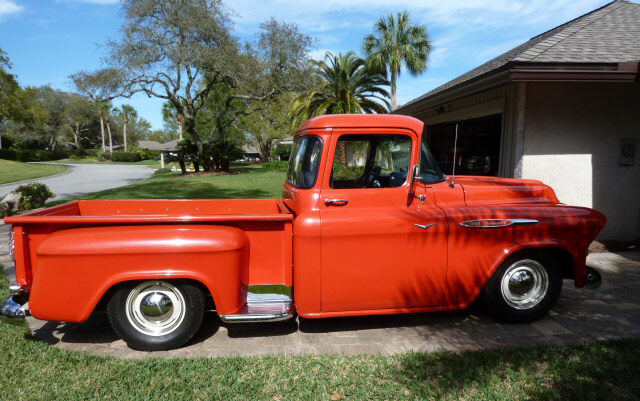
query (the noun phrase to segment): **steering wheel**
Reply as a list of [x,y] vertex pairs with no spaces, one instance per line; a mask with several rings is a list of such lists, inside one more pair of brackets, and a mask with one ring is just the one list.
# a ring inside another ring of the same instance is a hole
[[377,179],[381,172],[381,167],[374,165],[371,170],[369,174],[365,177],[364,184],[362,188],[375,187],[379,187],[381,186]]

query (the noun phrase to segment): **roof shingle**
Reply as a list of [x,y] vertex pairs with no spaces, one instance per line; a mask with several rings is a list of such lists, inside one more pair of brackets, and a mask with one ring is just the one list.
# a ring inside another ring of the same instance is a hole
[[512,62],[551,63],[604,63],[634,61],[640,60],[640,4],[632,3],[625,0],[615,0],[602,7],[530,39],[525,43],[497,57],[413,100],[400,107],[401,108],[432,96],[499,69]]

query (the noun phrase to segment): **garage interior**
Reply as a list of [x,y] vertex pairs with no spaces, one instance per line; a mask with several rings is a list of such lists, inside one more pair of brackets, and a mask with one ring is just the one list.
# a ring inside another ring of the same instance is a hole
[[500,140],[501,136],[502,113],[460,121],[447,122],[428,126],[426,131],[428,144],[443,173],[450,175],[453,171],[454,148],[456,129],[458,123],[458,131],[457,148],[455,152],[456,163],[455,174],[497,176],[499,171]]

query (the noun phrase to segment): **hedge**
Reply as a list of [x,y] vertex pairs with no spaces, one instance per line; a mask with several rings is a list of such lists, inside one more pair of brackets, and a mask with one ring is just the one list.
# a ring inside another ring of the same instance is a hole
[[98,152],[98,159],[105,160],[117,162],[138,162],[142,160],[141,155],[137,152],[127,152],[117,151],[112,153],[108,152]]
[[0,149],[0,159],[12,160],[21,162],[40,161],[47,161],[63,159],[69,157],[69,152],[58,150],[32,150]]

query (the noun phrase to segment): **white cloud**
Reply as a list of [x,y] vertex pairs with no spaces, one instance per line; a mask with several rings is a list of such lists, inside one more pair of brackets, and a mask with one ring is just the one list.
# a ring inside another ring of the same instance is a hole
[[121,0],[59,0],[57,1],[72,2],[78,2],[95,4],[106,5],[111,5],[120,3]]
[[21,12],[24,8],[21,6],[9,0],[0,0],[0,18],[2,18],[7,15]]
[[408,10],[416,20],[420,20],[428,25],[452,25],[474,21],[486,24],[515,25],[539,22],[548,19],[567,20],[605,3],[601,0],[559,0],[552,2],[545,0],[460,0],[452,1],[430,0],[404,0],[392,2],[385,0],[299,0],[295,2],[288,0],[273,0],[265,2],[258,2],[254,0],[235,0],[226,4],[238,14],[236,21],[240,24],[256,24],[271,16],[288,21],[295,21],[305,28],[309,26],[313,28],[320,26],[328,29],[343,21],[345,17],[353,24],[362,23],[353,16],[374,16],[374,20],[389,12]]

